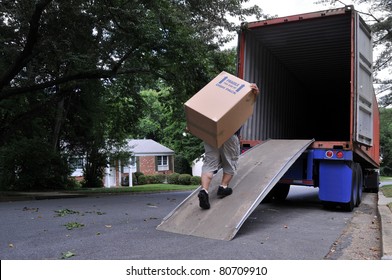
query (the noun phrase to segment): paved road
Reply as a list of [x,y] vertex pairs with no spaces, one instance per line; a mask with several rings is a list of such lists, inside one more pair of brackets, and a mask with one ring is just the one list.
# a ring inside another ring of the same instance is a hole
[[[293,187],[286,202],[282,204],[261,204],[246,221],[234,239],[230,241],[222,241],[175,234],[156,230],[156,227],[167,214],[191,192],[177,192],[146,194],[115,195],[109,196],[8,202],[0,202],[0,259],[5,260],[9,259],[30,260],[60,259],[65,252],[73,254],[72,259],[108,260],[120,260],[167,259],[165,260],[220,259],[317,260],[325,259],[336,242],[340,238],[353,217],[354,213],[325,210],[317,199],[317,189],[305,188],[300,190]],[[85,225],[68,231],[65,224]],[[61,212],[65,216],[57,216]]]

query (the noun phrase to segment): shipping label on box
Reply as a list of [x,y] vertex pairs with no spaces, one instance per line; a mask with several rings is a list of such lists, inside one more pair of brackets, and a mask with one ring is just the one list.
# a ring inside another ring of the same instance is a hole
[[209,144],[215,147],[219,147],[237,131],[249,117],[253,112],[253,106],[255,101],[255,97],[249,83],[235,76],[223,71],[184,104],[188,131],[194,135]]

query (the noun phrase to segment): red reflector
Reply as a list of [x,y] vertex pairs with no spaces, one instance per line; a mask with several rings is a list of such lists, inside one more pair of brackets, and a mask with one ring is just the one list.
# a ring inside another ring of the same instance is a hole
[[344,157],[344,153],[342,151],[338,151],[336,154],[337,158],[341,159],[342,158]]
[[327,158],[331,158],[333,155],[333,151],[328,150],[328,152],[327,150],[325,154]]

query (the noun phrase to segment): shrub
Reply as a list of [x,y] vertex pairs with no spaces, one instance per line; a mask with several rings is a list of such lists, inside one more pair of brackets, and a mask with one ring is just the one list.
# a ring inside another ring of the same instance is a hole
[[166,181],[166,175],[164,174],[157,174],[156,173],[155,178],[156,183],[165,183]]
[[189,174],[192,172],[192,168],[186,158],[180,155],[176,155],[174,159],[174,162],[175,172],[181,174]]
[[137,185],[138,183],[137,177],[135,173],[132,173],[132,183],[133,185]]
[[44,191],[62,189],[66,189],[69,183],[68,178],[71,173],[66,158],[57,152],[53,151],[53,147],[47,143],[40,137],[29,138],[15,137],[15,139],[10,138],[10,142],[0,146],[0,190],[11,190],[26,191],[39,190]]
[[146,184],[153,184],[157,183],[156,180],[156,179],[155,175],[145,175],[146,180]]
[[167,177],[167,182],[170,184],[178,184],[178,179],[180,175],[179,173],[171,173],[173,174],[169,174]]
[[183,185],[190,185],[191,183],[191,177],[193,177],[189,174],[181,174],[180,176],[179,174],[178,180],[178,184]]
[[190,182],[191,185],[200,185],[201,183],[201,177],[199,176],[192,176]]
[[146,176],[144,175],[140,175],[138,178],[138,185],[142,185],[146,184],[147,180]]
[[137,172],[133,173],[133,175],[134,177],[131,178],[135,179],[134,182],[134,184],[139,184],[139,177],[143,175],[145,175],[141,172]]
[[66,190],[77,190],[81,188],[82,186],[81,182],[78,182],[78,181],[71,177],[68,179],[68,183],[66,187]]

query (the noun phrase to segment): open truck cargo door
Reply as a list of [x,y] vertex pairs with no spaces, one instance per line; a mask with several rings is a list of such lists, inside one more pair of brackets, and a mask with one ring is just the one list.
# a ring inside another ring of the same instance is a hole
[[374,102],[374,94],[372,74],[372,40],[371,33],[369,29],[358,13],[354,13],[355,29],[356,34],[353,37],[356,56],[354,78],[358,81],[352,85],[354,85],[355,107],[355,123],[354,127],[355,131],[355,140],[367,146],[373,146],[373,106],[377,106]]
[[217,197],[217,187],[220,183],[222,173],[222,169],[215,175],[210,185],[209,196],[211,207],[209,210],[204,210],[199,207],[199,201],[197,196],[200,189],[199,187],[182,202],[170,213],[165,217],[157,229],[164,231],[221,240],[232,240],[240,228],[245,221],[285,173],[314,140],[269,140],[254,147],[240,156],[238,169],[230,184],[233,189],[233,194],[223,199]]

